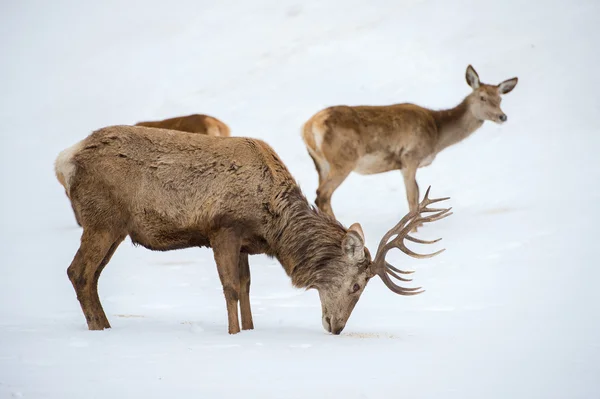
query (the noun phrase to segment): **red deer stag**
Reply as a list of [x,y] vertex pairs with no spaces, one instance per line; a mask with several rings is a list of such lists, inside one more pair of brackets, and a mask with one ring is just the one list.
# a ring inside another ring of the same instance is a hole
[[487,120],[502,123],[508,119],[500,107],[501,95],[508,93],[515,87],[518,81],[516,77],[496,85],[482,84],[475,70],[469,65],[466,71],[466,81],[473,90],[459,105],[451,109],[437,111],[406,103],[387,106],[336,106],[327,108],[319,112],[306,122],[303,128],[302,136],[309,153],[315,164],[319,177],[316,204],[319,208],[333,216],[331,197],[333,193],[352,171],[365,175],[397,170],[402,171],[410,211],[415,211],[418,205],[419,189],[416,180],[416,172],[418,168],[430,165],[438,153],[447,147],[461,141],[477,130]]
[[130,126],[115,126],[101,129],[61,153],[55,162],[55,171],[82,223],[83,229],[80,247],[67,271],[90,330],[110,328],[98,296],[97,285],[100,274],[121,242],[128,236],[133,242],[149,249],[163,251],[197,246],[212,248],[226,301],[229,333],[239,333],[238,304],[241,312],[242,329],[253,329],[249,297],[250,279],[248,255],[263,253],[277,258],[296,287],[318,290],[322,306],[322,321],[325,329],[335,335],[341,332],[369,279],[377,274],[394,293],[412,296],[421,292],[420,288],[406,288],[396,285],[390,277],[409,282],[397,273],[406,274],[385,261],[386,252],[395,247],[414,257],[429,257],[437,254],[422,255],[414,253],[404,245],[404,239],[419,243],[434,243],[417,239],[407,234],[415,224],[437,220],[450,215],[450,209],[429,209],[428,205],[445,199],[430,200],[427,194],[420,206],[403,218],[382,240],[374,261],[367,250],[362,230],[358,223],[346,229],[333,218],[311,206],[277,154],[263,141],[246,138],[218,138],[201,135],[182,135],[172,131]]
[[193,114],[191,115],[171,118],[159,121],[153,121],[139,122],[134,126],[141,126],[167,129],[193,133],[205,134],[211,136],[230,137],[230,129],[225,123],[216,118],[207,115],[199,114]]

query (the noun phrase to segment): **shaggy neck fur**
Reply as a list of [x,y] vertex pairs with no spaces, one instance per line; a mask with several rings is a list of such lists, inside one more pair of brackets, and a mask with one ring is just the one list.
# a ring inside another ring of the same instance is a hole
[[452,109],[437,111],[433,111],[434,118],[439,132],[439,141],[437,145],[436,152],[438,152],[465,139],[482,126],[483,121],[476,118],[470,110],[469,103],[469,95],[458,105]]
[[299,190],[290,194],[278,201],[280,208],[280,212],[275,212],[278,227],[274,235],[270,237],[271,247],[275,249],[274,254],[283,266],[287,274],[291,277],[293,285],[299,288],[314,288],[328,284],[336,277],[342,275],[343,270],[336,268],[337,261],[342,254],[341,244],[347,230],[334,219],[310,206]]

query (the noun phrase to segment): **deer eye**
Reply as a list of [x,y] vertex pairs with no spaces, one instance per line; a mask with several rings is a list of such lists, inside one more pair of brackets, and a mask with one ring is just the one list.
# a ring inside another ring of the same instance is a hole
[[353,293],[355,293],[360,290],[360,285],[356,283],[353,285],[352,292]]
[[486,102],[486,98],[483,96],[481,96],[480,99],[482,102]]

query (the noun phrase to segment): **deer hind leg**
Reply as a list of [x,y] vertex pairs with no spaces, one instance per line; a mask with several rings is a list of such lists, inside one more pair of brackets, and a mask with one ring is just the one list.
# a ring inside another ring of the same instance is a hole
[[316,204],[319,209],[335,218],[335,216],[331,206],[331,198],[334,192],[348,176],[352,170],[351,168],[337,169],[332,168],[326,176],[322,179],[317,190]]
[[74,206],[72,204],[72,208],[76,222],[79,227],[82,227],[79,217],[76,210]]
[[[71,204],[72,210],[74,214],[76,222],[79,227],[82,227],[82,225],[76,209],[73,202],[69,199],[69,201]],[[68,195],[65,190],[65,194],[67,195],[68,198]]]
[[222,283],[224,294],[226,301],[228,317],[228,330],[230,334],[235,334],[240,332],[238,313],[238,305],[240,294],[240,274],[239,261],[241,245],[239,236],[231,230],[222,230],[211,239],[211,246],[212,246],[219,276]]
[[249,296],[251,279],[248,258],[248,253],[240,253],[239,258],[240,287],[240,306],[242,326],[242,330],[250,330],[254,328],[253,324],[250,301]]
[[82,235],[80,247],[67,271],[68,276],[74,287],[79,302],[87,322],[89,330],[100,330],[111,327],[102,307],[98,294],[98,281],[102,271],[111,258],[117,248],[126,236],[119,236],[106,231],[97,232],[86,229]]
[[319,186],[321,185],[324,178],[324,169],[320,164],[315,156],[309,151],[309,154],[315,166],[316,171],[317,169],[319,180]]

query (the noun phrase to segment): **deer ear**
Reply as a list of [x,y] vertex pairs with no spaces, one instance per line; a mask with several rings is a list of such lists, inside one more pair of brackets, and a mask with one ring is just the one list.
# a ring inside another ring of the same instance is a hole
[[364,235],[360,224],[356,223],[349,228],[347,233],[342,242],[342,248],[344,252],[351,260],[356,261],[360,261],[365,258],[364,245]]
[[475,90],[480,87],[480,82],[479,77],[477,73],[474,68],[470,65],[467,67],[466,74],[466,80],[469,86],[474,90]]
[[498,87],[499,94],[506,94],[513,90],[515,86],[516,86],[518,82],[518,78],[514,76],[514,78],[509,79],[499,84]]
[[361,226],[359,223],[355,223],[351,225],[348,230],[356,232],[361,238],[363,241],[364,243],[365,239],[364,234]]

